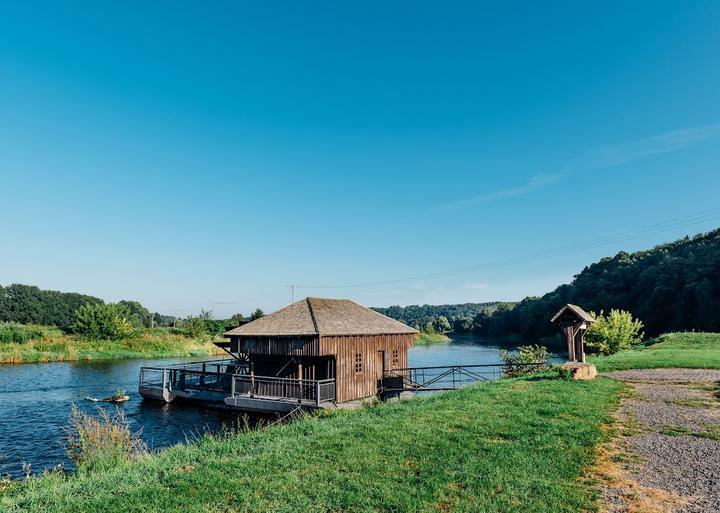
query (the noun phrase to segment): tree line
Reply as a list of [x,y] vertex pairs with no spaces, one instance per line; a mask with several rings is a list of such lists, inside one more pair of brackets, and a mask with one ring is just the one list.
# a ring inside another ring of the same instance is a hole
[[576,304],[588,311],[625,310],[643,322],[646,335],[653,336],[675,331],[701,331],[720,332],[720,229],[656,246],[651,249],[630,253],[622,251],[584,268],[573,280],[540,297],[528,297],[519,302],[470,303],[453,305],[413,305],[405,307],[395,306],[373,309],[423,331],[470,333],[492,337],[519,336],[530,341],[557,335],[557,329],[548,321],[566,303]]
[[480,323],[497,311],[509,309],[515,304],[508,302],[488,302],[483,303],[446,304],[442,305],[420,305],[380,307],[372,308],[377,312],[400,321],[421,331],[430,332],[452,332],[464,334],[479,331]]
[[0,322],[12,322],[24,324],[32,324],[58,327],[65,331],[72,331],[77,327],[78,313],[83,311],[86,317],[94,320],[103,315],[118,315],[133,328],[169,327],[174,326],[187,328],[192,327],[193,331],[202,331],[209,334],[221,334],[228,326],[237,326],[249,320],[253,320],[264,315],[261,309],[257,309],[247,318],[239,313],[228,319],[214,319],[211,312],[202,310],[200,314],[183,319],[150,311],[139,302],[123,300],[113,305],[114,309],[87,309],[91,307],[98,307],[106,304],[103,300],[93,296],[76,293],[41,289],[35,285],[13,284],[5,287],[0,286]]
[[654,336],[675,331],[720,331],[720,229],[656,246],[651,249],[632,253],[620,252],[584,268],[573,280],[540,297],[528,297],[511,309],[497,311],[480,322],[477,332],[482,335],[493,336],[518,335],[530,340],[556,334],[556,328],[548,322],[554,313],[566,303],[576,304],[588,311],[620,309],[628,311],[643,322],[646,336]]

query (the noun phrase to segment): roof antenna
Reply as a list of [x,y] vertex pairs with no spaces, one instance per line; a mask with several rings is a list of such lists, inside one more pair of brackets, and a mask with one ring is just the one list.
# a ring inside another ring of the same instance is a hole
[[292,305],[295,301],[295,291],[296,285],[292,284],[290,285],[286,285],[286,287],[291,289],[291,303]]

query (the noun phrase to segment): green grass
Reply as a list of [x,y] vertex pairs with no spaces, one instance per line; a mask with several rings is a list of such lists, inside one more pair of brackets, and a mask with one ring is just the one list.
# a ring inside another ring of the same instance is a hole
[[643,345],[636,346],[629,350],[619,352],[609,356],[595,356],[590,358],[590,363],[595,363],[600,371],[648,368],[720,368],[720,333],[701,333],[687,332],[685,333],[672,333],[664,335]]
[[446,334],[442,333],[434,333],[420,332],[415,342],[415,346],[425,346],[441,344],[447,343],[451,340]]
[[601,441],[623,385],[605,378],[587,382],[566,381],[546,376],[497,382],[434,396],[303,418],[293,423],[221,437],[206,437],[196,443],[175,446],[139,460],[100,470],[81,469],[74,475],[54,473],[11,485],[0,493],[0,510],[10,513],[58,512],[106,513],[127,512],[323,512],[328,511],[373,512],[429,511],[484,512],[574,512],[595,510],[596,489],[584,474],[594,460],[596,444]]
[[194,339],[172,333],[168,328],[161,328],[141,330],[132,338],[121,340],[89,340],[65,334],[54,328],[28,326],[20,332],[16,326],[13,331],[23,333],[34,333],[30,338],[24,338],[22,342],[0,342],[0,363],[24,363],[89,360],[141,358],[188,357],[215,354],[219,352],[209,339]]

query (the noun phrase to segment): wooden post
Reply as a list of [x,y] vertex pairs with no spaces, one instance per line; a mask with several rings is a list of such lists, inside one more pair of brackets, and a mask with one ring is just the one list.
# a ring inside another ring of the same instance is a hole
[[302,401],[302,363],[298,363],[298,402],[301,403]]
[[577,332],[576,339],[577,337],[577,347],[578,361],[584,364],[586,362],[584,350],[584,331],[581,327]]
[[571,325],[565,327],[565,331],[567,339],[568,345],[568,360],[572,362],[576,362],[575,347],[575,334],[573,326]]
[[321,388],[320,381],[316,379],[315,387],[316,401],[316,406],[319,407],[320,405],[320,394]]
[[302,401],[303,392],[302,387],[302,363],[298,363],[298,380],[299,388],[298,403],[301,403]]
[[254,365],[251,365],[250,374],[251,381],[250,394],[250,398],[254,397],[255,383],[254,376],[255,378],[254,371]]

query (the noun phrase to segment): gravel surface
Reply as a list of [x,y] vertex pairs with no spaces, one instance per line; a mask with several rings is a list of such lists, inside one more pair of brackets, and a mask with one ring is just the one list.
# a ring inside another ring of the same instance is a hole
[[636,369],[632,370],[615,371],[603,373],[602,375],[626,381],[662,381],[683,382],[706,383],[713,383],[720,382],[720,370],[710,369]]
[[708,384],[720,382],[720,371],[685,369],[653,369],[651,370],[624,371],[605,374],[620,379],[629,380],[633,391],[621,404],[617,417],[623,427],[613,446],[611,461],[621,461],[621,464],[612,463],[603,493],[603,505],[606,511],[615,513],[656,512],[689,513],[720,513],[720,406],[720,401]]

